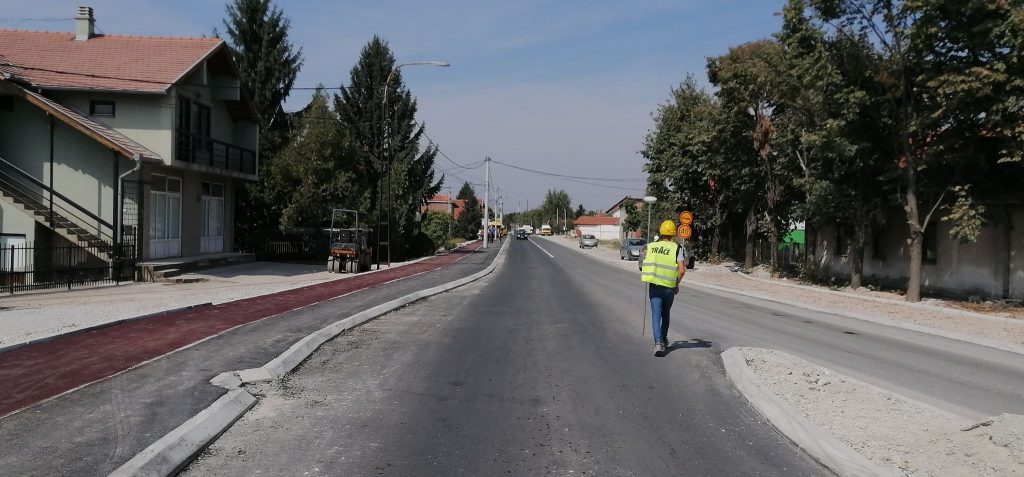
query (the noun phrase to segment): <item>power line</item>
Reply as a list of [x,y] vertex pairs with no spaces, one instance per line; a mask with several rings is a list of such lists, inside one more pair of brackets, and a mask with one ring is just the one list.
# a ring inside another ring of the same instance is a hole
[[495,163],[503,165],[507,167],[537,174],[568,179],[608,182],[630,182],[647,181],[647,178],[607,178],[587,177],[568,175],[537,170],[509,164],[494,160]]

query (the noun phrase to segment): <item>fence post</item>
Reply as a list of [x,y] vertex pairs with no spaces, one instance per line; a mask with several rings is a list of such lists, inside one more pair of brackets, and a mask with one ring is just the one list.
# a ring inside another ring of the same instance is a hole
[[72,265],[71,266],[72,260],[72,247],[64,247],[67,251],[67,256],[68,278],[68,290],[72,289],[73,276]]
[[14,282],[15,282],[13,273],[15,266],[15,247],[12,243],[10,246],[10,267],[8,270],[7,277],[9,282],[9,286],[10,294],[13,294],[15,290]]

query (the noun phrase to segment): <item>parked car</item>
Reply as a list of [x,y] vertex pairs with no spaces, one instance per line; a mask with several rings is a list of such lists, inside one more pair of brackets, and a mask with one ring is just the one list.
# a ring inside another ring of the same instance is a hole
[[598,246],[598,239],[594,235],[590,234],[583,234],[579,240],[579,248],[593,248]]
[[620,260],[639,260],[642,249],[647,243],[645,239],[639,238],[627,238],[622,243],[620,247]]

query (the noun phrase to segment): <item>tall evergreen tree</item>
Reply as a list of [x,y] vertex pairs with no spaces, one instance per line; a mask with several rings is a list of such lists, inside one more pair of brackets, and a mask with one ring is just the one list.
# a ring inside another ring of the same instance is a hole
[[227,32],[227,40],[246,90],[255,106],[260,136],[259,181],[240,189],[236,197],[237,218],[235,236],[236,245],[244,249],[252,249],[276,234],[281,220],[279,204],[274,204],[266,197],[271,187],[267,171],[271,170],[274,157],[287,141],[287,121],[281,106],[290,93],[303,62],[301,48],[296,49],[288,40],[289,22],[278,8],[272,7],[270,0],[232,0],[226,7],[227,17],[223,22]]
[[466,239],[470,239],[475,238],[478,231],[482,226],[483,213],[474,189],[468,182],[464,182],[456,198],[464,201],[464,210],[461,211],[456,225],[458,231],[458,235]]
[[[435,178],[434,161],[438,150],[431,146],[421,149],[420,143],[425,127],[416,121],[417,104],[411,93],[404,85],[400,71],[395,71],[396,62],[387,42],[376,36],[362,49],[358,63],[351,69],[349,86],[335,96],[335,109],[361,151],[359,174],[376,179],[363,196],[361,210],[369,211],[369,216],[380,221],[383,208],[390,205],[379,203],[381,179],[390,181],[391,199],[391,254],[393,259],[415,253],[416,235],[420,233],[417,222],[421,214],[420,209],[427,199],[440,191],[442,179]],[[391,80],[385,92],[385,83],[390,75]],[[383,110],[386,96],[387,110]]]
[[232,0],[227,7],[227,18],[223,21],[230,45],[243,82],[255,106],[262,139],[261,149],[272,154],[281,144],[280,132],[284,130],[284,114],[281,108],[284,101],[288,97],[303,63],[302,50],[294,46],[288,39],[290,23],[281,10],[271,4],[271,0]]

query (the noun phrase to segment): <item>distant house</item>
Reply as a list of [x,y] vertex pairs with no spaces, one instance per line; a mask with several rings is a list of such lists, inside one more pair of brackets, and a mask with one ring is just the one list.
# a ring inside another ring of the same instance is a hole
[[431,211],[437,211],[449,214],[456,218],[461,211],[459,210],[458,206],[451,196],[447,195],[433,195],[422,207],[422,212]]
[[226,44],[222,39],[137,36],[97,34],[92,8],[80,7],[71,33],[0,29],[0,246],[24,243],[89,246],[96,258],[105,259],[111,244],[132,244],[134,256],[147,259],[217,253],[232,250],[235,194],[244,183],[258,178],[258,132],[256,115]]
[[621,228],[619,218],[607,216],[581,216],[574,221],[574,230],[577,237],[586,234],[591,234],[600,240],[621,240]]
[[[631,204],[635,204],[640,209],[645,205],[642,198],[626,196],[620,200],[606,211],[607,216],[615,217],[619,219],[619,224],[624,224],[628,216],[627,207]],[[617,239],[621,241],[627,237],[638,238],[642,236],[642,231],[629,231],[621,230],[620,235]]]

